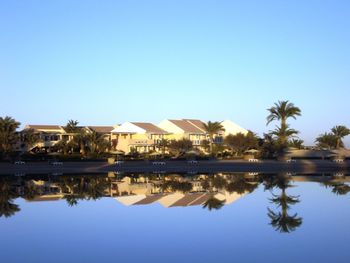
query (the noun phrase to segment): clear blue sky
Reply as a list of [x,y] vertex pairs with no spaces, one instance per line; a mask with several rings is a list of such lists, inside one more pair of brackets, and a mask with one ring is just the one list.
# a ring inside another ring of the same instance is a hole
[[349,111],[350,89],[350,1],[328,0],[253,1],[249,0],[195,1],[86,1],[29,1],[2,0],[0,4],[0,88],[1,94],[0,115],[10,115],[23,123],[52,124],[64,124],[69,119],[77,119],[82,124],[113,124],[128,121],[148,121],[157,123],[166,118],[199,118],[205,120],[218,120],[231,119],[239,124],[260,134],[274,127],[265,127],[266,109],[278,100],[289,99],[302,109],[304,115],[291,125],[302,132],[300,136],[309,144],[321,133],[338,124],[350,125]]

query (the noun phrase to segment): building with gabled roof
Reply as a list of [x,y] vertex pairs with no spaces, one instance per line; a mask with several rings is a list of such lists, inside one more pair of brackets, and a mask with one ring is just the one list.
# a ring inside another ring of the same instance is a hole
[[38,135],[39,139],[39,140],[36,144],[32,145],[30,149],[26,150],[31,150],[35,148],[40,149],[48,149],[56,145],[60,140],[64,139],[66,132],[62,126],[58,125],[37,125],[29,124],[24,127],[24,128],[22,132],[24,132],[28,130],[33,130],[34,133]]
[[194,147],[200,147],[203,141],[207,139],[207,135],[205,131],[203,130],[202,123],[200,120],[192,120],[186,119],[178,120],[168,119],[163,121],[158,125],[158,126],[169,133],[170,134],[169,139],[177,140],[184,139],[190,139]]
[[223,131],[224,136],[226,136],[230,134],[235,135],[239,133],[246,135],[248,132],[249,131],[243,128],[237,124],[229,120],[224,120],[226,121],[221,122],[221,124],[224,128],[224,133]]
[[164,139],[168,132],[155,125],[151,123],[141,122],[126,122],[114,129],[110,132],[116,137],[116,149],[128,153],[134,150],[138,152],[144,152],[157,151],[158,147],[157,146],[162,139]]
[[112,126],[87,126],[87,128],[98,133],[106,134],[110,134],[116,127]]

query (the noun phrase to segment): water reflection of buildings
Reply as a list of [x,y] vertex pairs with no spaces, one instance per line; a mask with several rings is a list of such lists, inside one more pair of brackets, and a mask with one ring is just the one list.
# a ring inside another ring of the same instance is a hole
[[[112,173],[108,175],[69,175],[37,177],[11,177],[1,178],[0,182],[5,189],[8,189],[8,196],[4,196],[4,198],[14,199],[20,197],[32,202],[45,201],[54,201],[63,199],[67,200],[73,198],[77,200],[94,200],[104,197],[112,197],[125,206],[131,206],[155,204],[160,204],[165,207],[181,207],[202,205],[207,202],[211,197],[221,201],[225,206],[233,203],[245,195],[254,191],[263,180],[265,175],[251,174],[219,174],[187,176],[176,174],[163,175],[145,174],[128,175],[123,176]],[[322,175],[300,176],[291,176],[291,180],[295,182],[313,182],[320,183],[328,187],[337,187],[347,191],[349,186],[344,183],[349,183],[350,179],[348,176],[344,177]],[[5,195],[7,191],[3,191],[0,194]],[[266,178],[271,178],[268,174]]]
[[[83,200],[98,199],[102,197],[112,197],[122,204],[128,206],[135,205],[147,205],[157,203],[165,207],[176,207],[197,206],[202,205],[212,198],[219,200],[223,205],[227,205],[231,204],[249,192],[251,188],[255,189],[258,184],[257,180],[250,174],[242,175],[223,174],[207,175],[185,176],[176,174],[166,175],[135,175],[119,176],[113,173],[107,176],[95,175],[91,175],[71,176],[67,175],[57,176],[48,176],[36,178],[24,177],[9,177],[7,182],[15,194],[11,198],[21,197],[31,202],[66,200],[73,198],[77,200]],[[244,185],[238,185],[238,189],[228,189],[225,185],[236,180],[240,178],[244,181]]]
[[[111,196],[114,196],[116,200],[126,206],[148,205],[157,203],[167,208],[176,207],[197,206],[202,205],[211,198],[215,198],[221,201],[224,205],[228,205],[234,202],[246,194],[246,193],[239,194],[234,192],[230,193],[223,189],[212,188],[210,192],[203,186],[203,182],[208,179],[208,175],[193,176],[190,178],[183,178],[182,176],[176,175],[164,176],[157,178],[150,178],[142,176],[135,178],[126,176],[120,181],[113,182],[112,185]],[[177,182],[178,189],[166,188],[163,186],[170,183],[169,182]],[[189,186],[190,191],[181,191],[181,184]],[[220,176],[225,176],[221,174]]]
[[194,206],[203,205],[209,199],[213,197],[221,201],[226,205],[228,205],[234,202],[246,194],[241,194],[231,193],[226,192],[224,193],[217,193],[212,196],[208,193],[189,193],[185,194],[179,193],[166,194],[144,195],[137,195],[125,196],[117,197],[116,200],[123,204],[127,206],[134,205],[148,205],[154,203],[158,203],[167,208],[172,207],[179,207]]

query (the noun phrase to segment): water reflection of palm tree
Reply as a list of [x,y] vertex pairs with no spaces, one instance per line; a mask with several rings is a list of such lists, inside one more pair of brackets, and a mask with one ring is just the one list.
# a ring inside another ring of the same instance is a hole
[[66,194],[68,195],[64,195],[64,198],[69,206],[72,207],[77,205],[78,203],[79,197],[77,195],[71,194]]
[[23,194],[22,197],[27,200],[32,200],[39,194],[36,188],[32,184],[26,183],[24,186],[23,190]]
[[237,175],[239,176],[235,176],[233,180],[227,184],[226,183],[225,189],[230,193],[236,192],[238,194],[252,193],[257,187],[259,185],[252,183],[248,182],[244,176],[242,175]]
[[104,177],[92,177],[80,176],[78,177],[63,177],[62,184],[62,191],[65,193],[64,198],[67,202],[69,206],[73,206],[77,205],[79,200],[95,200],[99,199],[104,196],[106,191],[110,187],[108,180]]
[[347,184],[339,182],[323,182],[323,185],[327,188],[331,188],[333,193],[337,195],[347,195],[350,191],[350,186]]
[[208,175],[206,179],[202,183],[202,187],[209,192],[209,198],[204,202],[202,207],[208,209],[209,211],[213,210],[217,210],[221,209],[224,205],[226,200],[221,200],[215,197],[215,195],[219,189],[224,189],[227,184],[226,180],[220,175],[215,175],[211,174],[213,175]]
[[271,220],[270,224],[278,231],[282,233],[289,233],[294,231],[302,225],[302,218],[296,213],[293,215],[289,215],[288,211],[292,205],[299,203],[300,201],[298,196],[290,196],[286,194],[286,189],[292,186],[290,183],[290,178],[286,176],[282,175],[277,175],[272,183],[269,180],[269,187],[275,188],[276,187],[282,190],[280,195],[273,195],[273,198],[270,199],[271,203],[273,203],[283,211],[279,212],[275,212],[268,207],[268,216]]
[[10,181],[3,178],[0,182],[0,217],[10,217],[14,215],[15,213],[20,211],[20,209],[18,205],[13,203],[13,199],[18,197],[11,187]]
[[204,202],[203,207],[203,208],[207,208],[210,211],[214,209],[217,210],[221,209],[224,206],[225,200],[220,200],[215,197],[214,194],[211,194],[209,198]]

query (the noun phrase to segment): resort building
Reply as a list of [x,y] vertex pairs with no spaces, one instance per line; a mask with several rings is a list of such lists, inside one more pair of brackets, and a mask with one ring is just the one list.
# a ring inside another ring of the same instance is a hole
[[87,129],[88,132],[95,132],[99,134],[103,134],[102,135],[106,137],[104,138],[110,142],[114,139],[112,131],[119,126],[116,125],[114,126],[88,126],[84,128]]
[[[30,147],[30,149],[25,149],[28,151],[32,150],[45,151],[50,151],[54,148],[59,141],[64,141],[68,142],[74,139],[75,133],[70,133],[66,131],[64,126],[56,125],[37,125],[27,124],[22,131],[22,133],[28,130],[32,130],[39,137],[39,141]],[[83,130],[87,133],[91,133],[94,131],[97,133],[104,135],[106,140],[110,142],[112,141],[112,130],[118,126],[79,126],[78,129]]]
[[248,130],[245,129],[233,122],[229,120],[224,120],[226,121],[221,122],[221,124],[224,128],[224,130],[222,134],[224,137],[230,134],[235,135],[239,133],[241,133],[245,135],[248,133]]
[[40,139],[36,144],[31,146],[31,147],[32,148],[27,150],[31,150],[35,148],[42,149],[46,149],[50,148],[54,146],[61,140],[69,140],[70,138],[67,134],[63,127],[58,125],[36,125],[28,124],[30,125],[26,125],[23,131],[29,130],[33,130],[34,132],[35,133],[39,135],[39,139]]
[[157,151],[158,147],[157,146],[161,140],[166,138],[169,133],[151,123],[139,122],[126,122],[114,129],[111,132],[116,139],[116,150],[122,151],[128,153],[135,151],[141,153],[153,151]]
[[203,128],[203,121],[198,120],[181,119],[183,120],[165,120],[161,122],[158,126],[169,133],[168,139],[173,140],[177,140],[186,139],[190,140],[195,147],[200,147],[203,141],[207,139],[207,135]]

